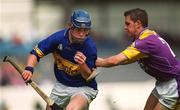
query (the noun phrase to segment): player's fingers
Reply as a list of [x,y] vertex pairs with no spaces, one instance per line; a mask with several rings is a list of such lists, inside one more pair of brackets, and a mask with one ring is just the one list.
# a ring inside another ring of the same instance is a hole
[[86,56],[84,54],[78,53],[74,56],[77,56],[85,61],[86,60]]
[[25,74],[23,78],[26,82],[27,81],[29,76],[28,74]]
[[79,56],[77,55],[74,57],[75,61],[80,62],[84,60]]
[[26,71],[25,73],[24,71],[22,74],[23,79],[26,79],[27,75]]
[[32,76],[30,75],[28,76],[26,81],[29,81],[30,80]]
[[75,53],[81,56],[85,56],[84,55],[82,52],[78,51]]
[[77,57],[79,59],[85,59],[82,55],[78,54],[76,54],[75,57]]
[[78,56],[75,56],[74,59],[77,63],[81,64],[85,62],[83,59]]
[[23,72],[22,76],[25,81],[30,80],[32,76],[32,73],[28,71],[25,70],[25,72]]
[[84,59],[86,57],[83,53],[78,51],[77,54],[83,57]]
[[85,60],[86,60],[86,56],[83,54],[81,54],[81,57]]

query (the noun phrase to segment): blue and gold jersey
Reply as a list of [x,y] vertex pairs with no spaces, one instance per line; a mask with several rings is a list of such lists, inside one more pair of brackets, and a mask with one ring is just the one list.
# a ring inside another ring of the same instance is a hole
[[77,51],[79,51],[81,52],[87,57],[86,62],[86,63],[90,69],[95,68],[95,62],[97,58],[97,51],[96,46],[92,39],[91,40],[91,36],[87,36],[86,40],[82,44],[70,43],[68,36],[68,29],[64,29],[62,30],[57,32],[51,35],[45,39],[39,42],[37,46],[35,46],[33,50],[32,49],[31,54],[34,54],[38,59],[38,60],[44,56],[50,53],[52,53],[55,61],[54,66],[54,70],[56,78],[59,82],[68,86],[74,87],[87,86],[97,89],[97,84],[95,79],[88,83],[86,81],[81,75],[80,72],[80,68],[78,64],[74,61],[74,57]]

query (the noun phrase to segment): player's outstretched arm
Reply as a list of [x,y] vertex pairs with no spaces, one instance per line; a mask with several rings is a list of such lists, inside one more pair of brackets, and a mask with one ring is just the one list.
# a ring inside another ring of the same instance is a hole
[[107,58],[102,58],[98,57],[98,59],[96,61],[96,66],[99,67],[111,67],[116,66],[121,64],[121,65],[126,63],[128,60],[127,56],[122,53],[119,53],[119,54],[112,56],[111,56]]

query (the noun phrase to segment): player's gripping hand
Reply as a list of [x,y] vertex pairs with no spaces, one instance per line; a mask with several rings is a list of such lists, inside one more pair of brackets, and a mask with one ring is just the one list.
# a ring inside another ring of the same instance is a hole
[[86,61],[86,56],[81,52],[77,51],[77,52],[74,57],[74,60],[79,64],[84,64]]
[[33,68],[31,67],[26,67],[22,74],[22,76],[24,80],[26,83],[32,78],[33,74]]

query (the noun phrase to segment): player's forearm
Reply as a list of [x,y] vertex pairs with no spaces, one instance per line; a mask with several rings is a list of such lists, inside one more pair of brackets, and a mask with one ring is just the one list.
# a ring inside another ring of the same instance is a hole
[[37,57],[35,55],[31,54],[30,54],[27,61],[27,66],[34,67],[35,67],[38,61],[37,62]]
[[101,57],[101,60],[97,60],[96,62],[96,66],[99,67],[110,67],[118,65],[118,61],[117,63],[115,59],[114,61],[111,57],[109,58],[102,59]]
[[96,66],[99,67],[111,67],[119,65],[122,65],[129,60],[128,59],[123,53],[121,53],[104,59],[102,58],[98,58],[96,61]]
[[79,65],[80,67],[80,72],[83,78],[86,79],[91,75],[91,71],[87,65],[88,64],[84,63]]

